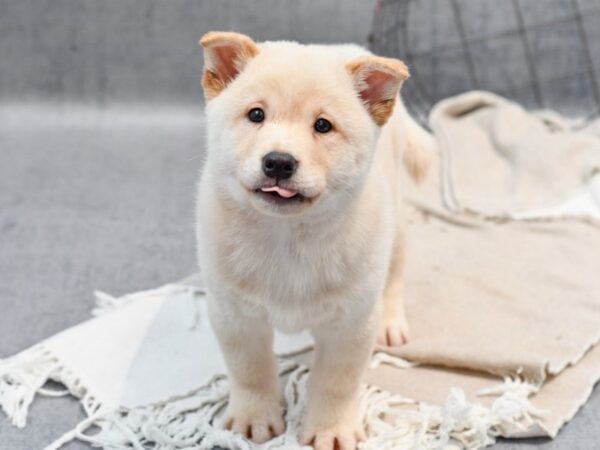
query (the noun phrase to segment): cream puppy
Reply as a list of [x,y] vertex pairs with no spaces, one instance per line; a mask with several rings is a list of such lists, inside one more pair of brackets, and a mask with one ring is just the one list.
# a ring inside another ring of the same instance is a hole
[[408,116],[397,95],[409,72],[402,61],[374,56],[358,46],[305,46],[292,42],[256,43],[246,36],[228,32],[210,32],[201,39],[205,58],[203,85],[207,102],[208,156],[199,186],[197,228],[200,266],[207,282],[210,318],[224,355],[232,384],[225,426],[261,443],[285,431],[272,344],[274,326],[287,333],[309,328],[315,339],[315,357],[310,379],[309,405],[300,440],[320,450],[353,450],[364,435],[357,417],[357,395],[363,373],[376,340],[385,345],[401,345],[409,336],[402,302],[403,228],[400,179],[403,164],[416,179],[423,175],[428,161],[429,136]]

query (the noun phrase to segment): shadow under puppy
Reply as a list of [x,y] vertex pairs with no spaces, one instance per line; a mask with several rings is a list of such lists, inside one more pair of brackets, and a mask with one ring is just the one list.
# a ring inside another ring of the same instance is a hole
[[228,32],[210,32],[201,39],[205,60],[203,86],[207,103],[208,156],[199,186],[197,221],[199,263],[207,281],[209,314],[229,371],[231,391],[225,426],[260,443],[284,432],[285,425],[272,346],[273,326],[287,333],[309,328],[315,339],[315,358],[309,385],[309,405],[300,440],[320,450],[352,450],[365,435],[357,416],[357,397],[362,375],[377,339],[383,345],[401,346],[409,337],[402,299],[402,277],[404,232],[400,178],[403,165],[416,180],[422,177],[428,164],[430,136],[409,117],[398,97],[401,84],[409,75],[406,66],[399,60],[375,56],[357,46],[300,45],[294,42],[266,42],[258,44],[245,35]]

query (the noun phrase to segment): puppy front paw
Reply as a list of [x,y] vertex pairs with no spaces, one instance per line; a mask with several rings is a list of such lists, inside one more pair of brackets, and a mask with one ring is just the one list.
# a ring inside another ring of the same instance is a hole
[[261,444],[284,433],[285,431],[285,423],[283,415],[283,410],[278,399],[267,399],[259,395],[237,394],[232,393],[223,426],[227,429],[242,435],[256,443]]
[[405,315],[402,313],[396,313],[383,318],[379,331],[377,341],[378,344],[383,346],[398,347],[408,342],[409,338],[409,327]]
[[326,427],[320,427],[318,424],[305,426],[300,439],[302,445],[310,445],[316,450],[356,450],[358,443],[365,440],[365,435],[363,430],[352,423],[339,423],[332,426]]

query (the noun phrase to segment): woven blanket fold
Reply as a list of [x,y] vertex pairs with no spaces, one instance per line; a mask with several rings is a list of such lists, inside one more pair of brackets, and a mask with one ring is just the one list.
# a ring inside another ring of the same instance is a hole
[[[489,93],[472,92],[440,102],[431,113],[431,125],[439,146],[433,175],[419,191],[409,186],[408,264],[406,278],[407,311],[413,339],[398,350],[380,349],[375,353],[361,395],[361,412],[368,436],[362,450],[398,449],[479,448],[493,443],[496,436],[554,436],[587,399],[600,372],[600,221],[600,138],[571,128],[568,121],[549,113],[530,114],[513,103]],[[217,426],[229,393],[223,361],[207,321],[201,277],[196,276],[178,283],[116,299],[97,292],[96,317],[0,363],[0,405],[14,425],[25,426],[28,407],[37,395],[73,395],[80,399],[89,417],[46,448],[55,449],[76,438],[108,450],[124,448],[173,450],[210,449],[216,444],[231,449],[301,449],[296,438],[305,405],[306,380],[310,372],[312,341],[307,334],[292,336],[277,335],[275,346],[287,409],[287,434],[259,447]],[[65,384],[67,392],[49,392],[43,385],[50,379]]]
[[462,224],[450,223],[441,215],[422,209],[416,211],[409,227],[409,260],[406,289],[408,314],[411,319],[413,338],[408,344],[399,348],[396,354],[412,361],[480,370],[501,375],[518,374],[537,383],[578,361],[600,338],[600,229],[581,222],[514,222],[499,224],[464,218]]
[[474,91],[441,101],[432,110],[429,122],[439,144],[442,169],[440,177],[444,206],[451,211],[473,211],[490,216],[508,216],[518,218],[525,216],[539,216],[590,215],[600,219],[600,138],[591,134],[575,130],[569,121],[550,111],[530,113],[517,104],[489,92]]

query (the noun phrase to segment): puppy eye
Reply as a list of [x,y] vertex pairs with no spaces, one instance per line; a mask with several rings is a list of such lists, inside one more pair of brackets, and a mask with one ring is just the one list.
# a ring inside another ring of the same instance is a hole
[[252,108],[248,113],[248,118],[251,122],[258,123],[263,122],[265,118],[265,114],[262,108]]
[[316,131],[320,133],[328,133],[332,128],[332,124],[327,120],[323,118],[318,118],[315,123],[314,126],[315,131]]

